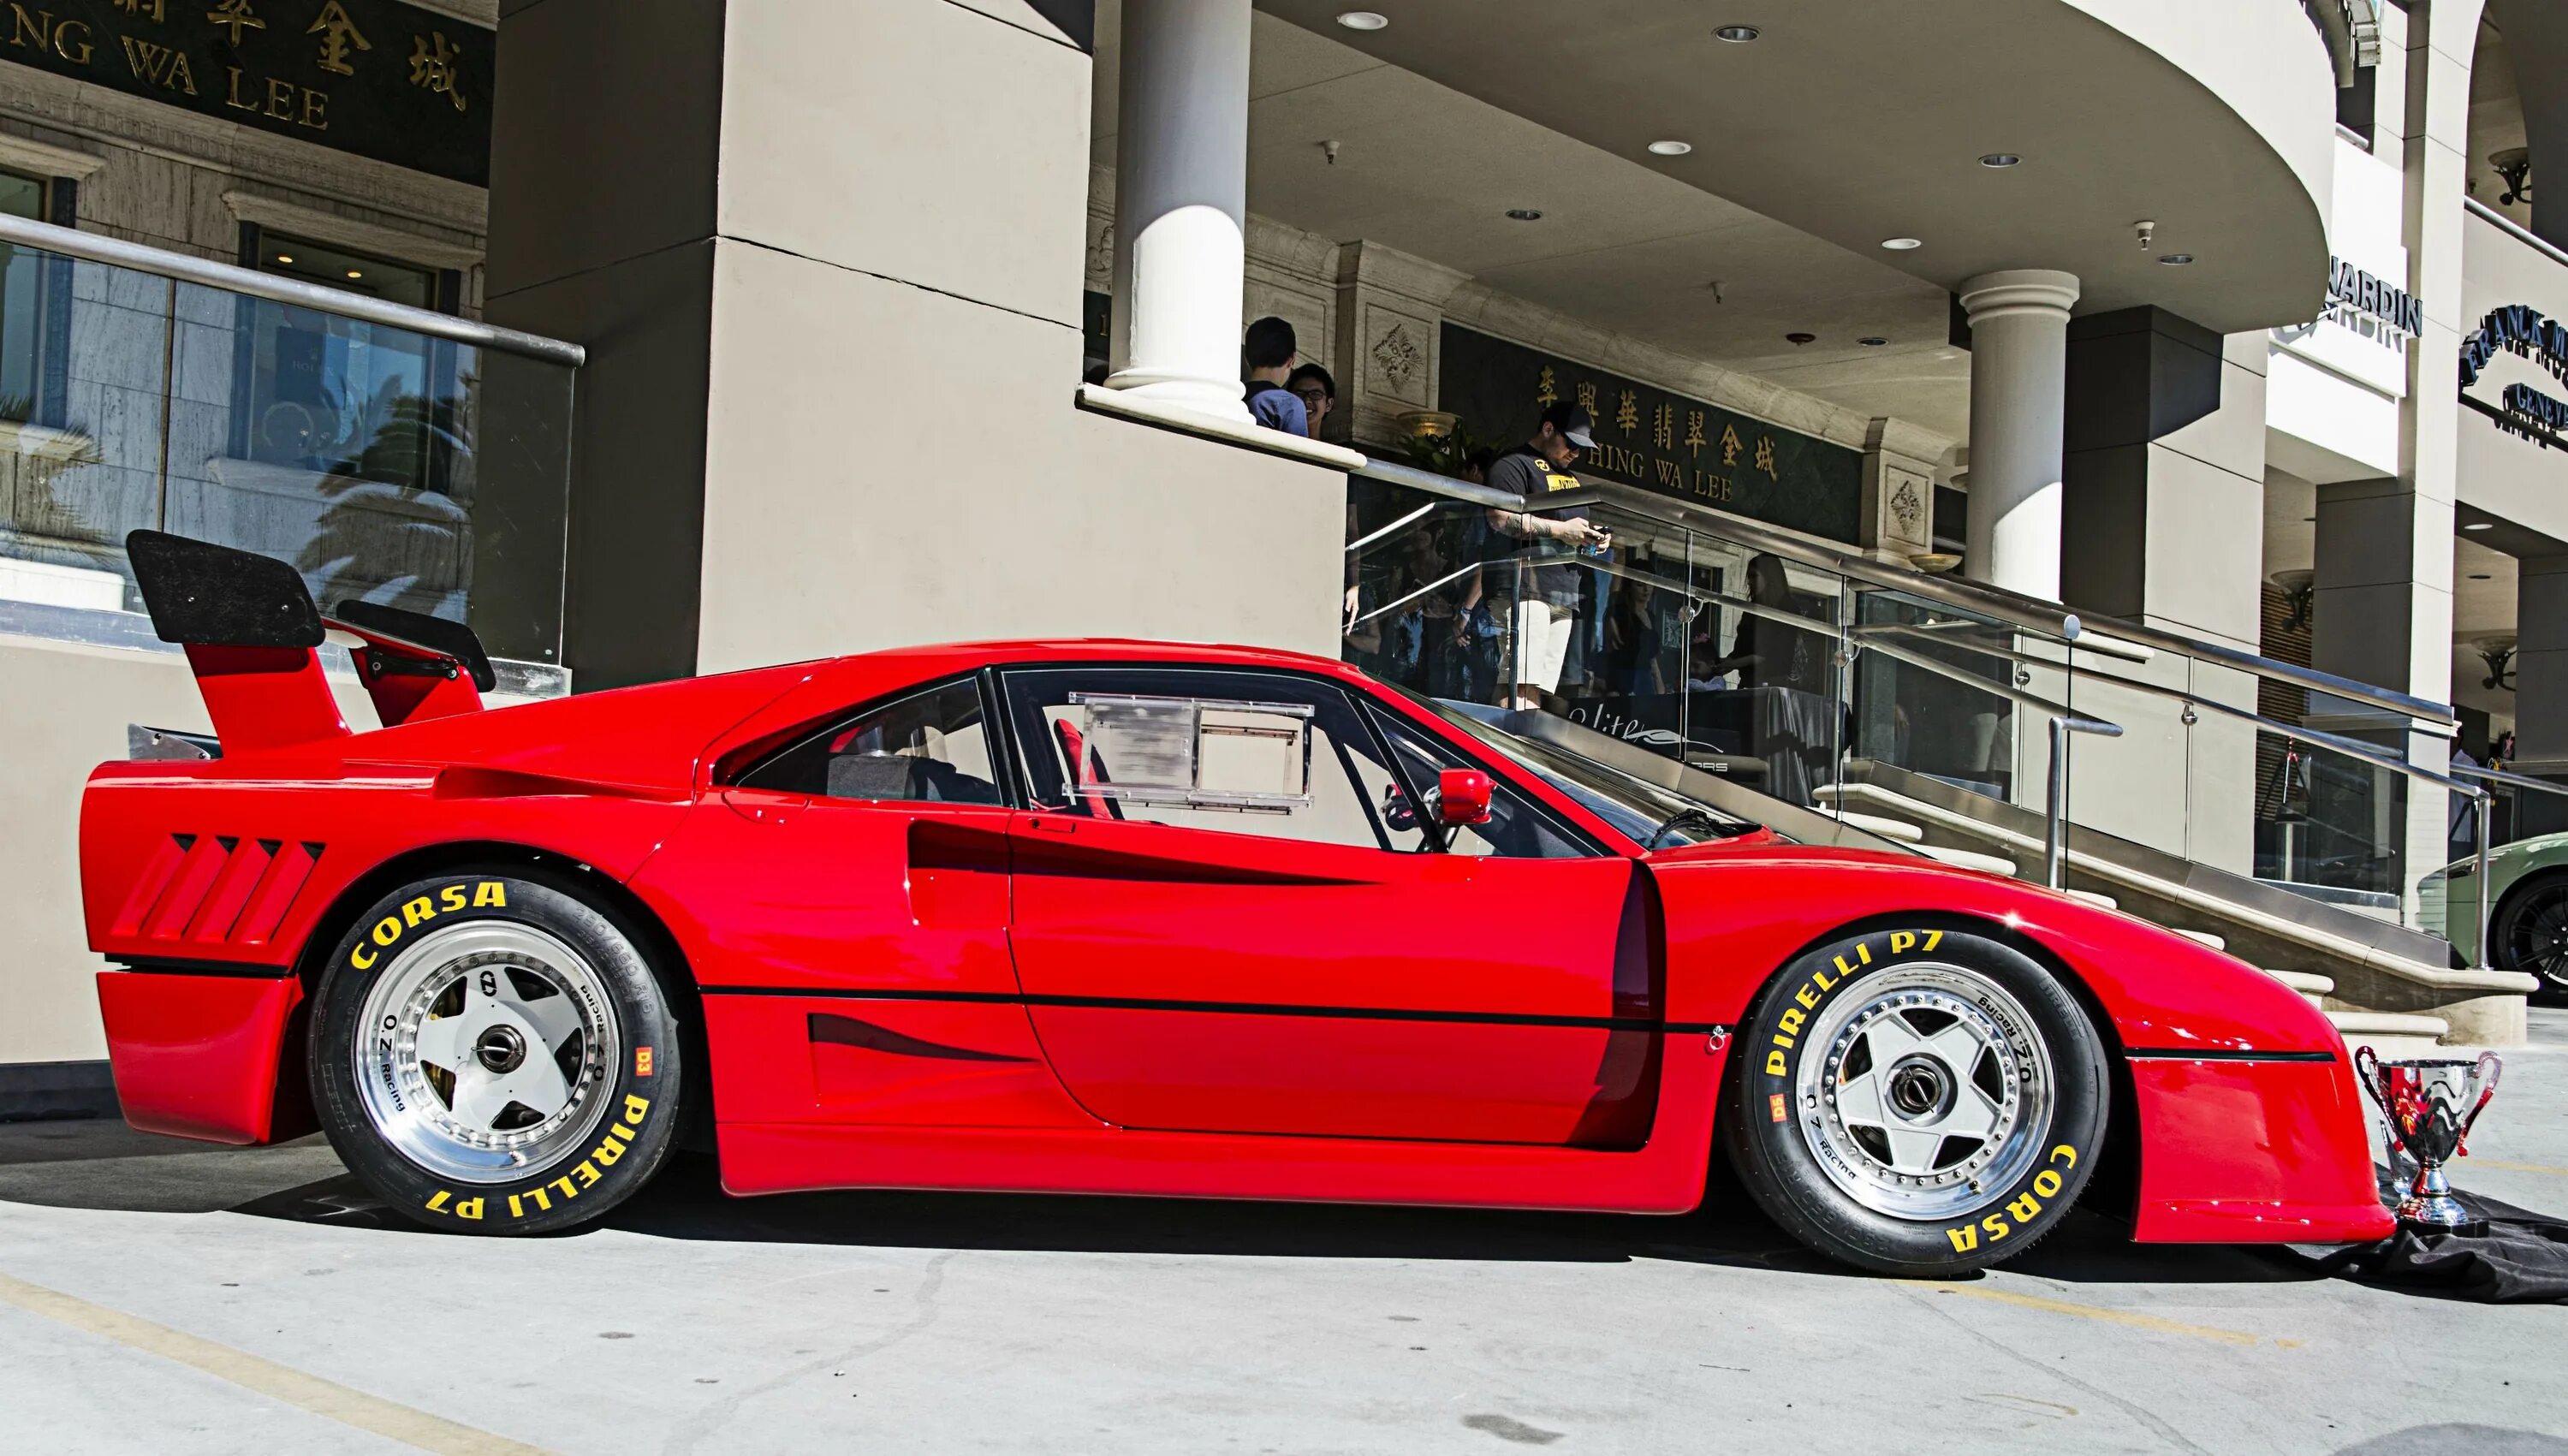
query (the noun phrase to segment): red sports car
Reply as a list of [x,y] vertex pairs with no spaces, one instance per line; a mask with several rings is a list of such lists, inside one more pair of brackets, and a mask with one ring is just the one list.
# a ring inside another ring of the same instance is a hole
[[[352,1171],[421,1223],[467,1233],[522,1234],[588,1222],[643,1186],[682,1137],[707,1137],[733,1194],[843,1188],[1042,1191],[1682,1213],[1700,1204],[1717,1143],[1763,1209],[1814,1249],[1875,1271],[1941,1275],[1999,1262],[2041,1240],[2083,1196],[2150,1242],[2359,1241],[2387,1235],[2345,1044],[2315,1009],[2257,970],[2137,920],[2010,880],[1901,855],[1818,848],[1315,658],[1253,649],[1117,641],[991,643],[881,652],[482,711],[488,663],[457,625],[356,603],[325,620],[282,562],[145,532],[131,554],[158,631],[186,647],[219,742],[154,735],[156,757],[102,764],[86,787],[80,847],[86,912],[120,1096],[138,1128],[249,1144],[323,1128]],[[341,632],[384,727],[352,732],[333,704],[315,648]]]

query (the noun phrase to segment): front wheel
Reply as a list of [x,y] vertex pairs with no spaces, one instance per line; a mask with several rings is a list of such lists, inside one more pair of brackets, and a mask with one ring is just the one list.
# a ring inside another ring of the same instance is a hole
[[1872,1271],[1912,1277],[1946,1276],[1983,1268],[2019,1254],[2055,1229],[2083,1190],[2101,1147],[2109,1098],[2103,1047],[2082,1009],[2055,977],[2017,950],[1979,934],[1926,927],[1875,932],[1822,946],[1790,964],[1762,997],[1740,1043],[1725,1136],[1731,1159],[1752,1196],[1780,1227],[1819,1253]]
[[2494,964],[2503,969],[2533,973],[2544,983],[2535,996],[2548,1001],[2568,1000],[2568,874],[2551,874],[2524,882],[2503,900],[2488,929]]
[[378,1194],[420,1223],[466,1233],[522,1235],[585,1224],[638,1190],[664,1161],[676,1134],[683,1067],[675,1019],[640,945],[607,914],[554,886],[513,874],[465,872],[406,884],[367,910],[336,948],[322,976],[312,1019],[311,1064],[319,1120],[343,1162]]

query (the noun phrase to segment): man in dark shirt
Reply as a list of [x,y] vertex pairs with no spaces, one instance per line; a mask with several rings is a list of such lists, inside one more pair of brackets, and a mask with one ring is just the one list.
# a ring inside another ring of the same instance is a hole
[[[1575,552],[1609,547],[1610,532],[1592,524],[1586,505],[1487,512],[1491,549],[1484,555],[1483,580],[1488,597],[1512,599],[1513,687],[1507,707],[1539,709],[1544,694],[1557,691],[1580,597]],[[1593,448],[1592,418],[1586,409],[1565,401],[1548,407],[1532,439],[1500,456],[1487,469],[1486,483],[1532,501],[1579,488],[1581,483],[1569,468],[1581,450]]]
[[1299,359],[1295,333],[1289,322],[1269,315],[1252,322],[1246,330],[1243,347],[1245,400],[1254,421],[1261,426],[1297,436],[1310,436],[1310,427],[1302,399],[1285,385]]

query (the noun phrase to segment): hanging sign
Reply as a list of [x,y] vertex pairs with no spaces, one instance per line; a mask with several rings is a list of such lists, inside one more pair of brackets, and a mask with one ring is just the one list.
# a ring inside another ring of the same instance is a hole
[[2488,312],[2476,331],[2463,340],[2460,361],[2461,403],[2493,420],[2499,429],[2545,447],[2568,448],[2568,404],[2521,382],[2505,386],[2494,405],[2467,393],[2500,351],[2537,363],[2554,378],[2568,384],[2568,327],[2525,305],[2505,305]]

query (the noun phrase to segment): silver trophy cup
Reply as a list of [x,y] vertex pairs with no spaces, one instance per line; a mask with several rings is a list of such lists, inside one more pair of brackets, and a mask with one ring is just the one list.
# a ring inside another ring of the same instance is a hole
[[2502,1062],[2493,1052],[2483,1052],[2475,1060],[2449,1059],[2381,1060],[2369,1044],[2355,1052],[2358,1079],[2385,1114],[2389,1141],[2416,1161],[2417,1170],[2397,1212],[2403,1223],[2433,1229],[2457,1229],[2471,1223],[2461,1204],[2451,1195],[2443,1164],[2465,1153],[2465,1137],[2498,1084]]

